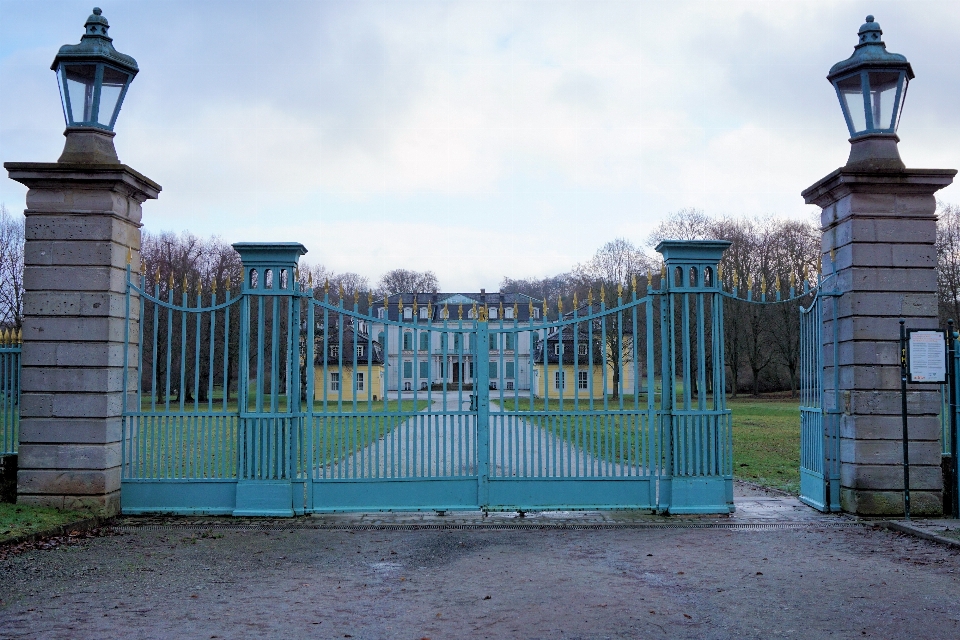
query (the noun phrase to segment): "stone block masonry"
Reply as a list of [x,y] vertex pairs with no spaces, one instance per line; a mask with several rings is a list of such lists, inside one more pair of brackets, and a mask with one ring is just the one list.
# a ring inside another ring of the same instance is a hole
[[[158,197],[160,186],[123,164],[103,162],[79,164],[59,163],[5,163],[10,178],[28,186],[25,231],[24,308],[20,436],[17,490],[19,503],[69,508],[86,508],[106,517],[120,510],[120,453],[123,383],[126,374],[130,393],[137,391],[136,359],[137,331],[130,334],[131,359],[125,372],[123,361],[127,256],[134,274],[139,275],[142,202]],[[131,307],[134,319],[139,308],[134,298]]]
[[[841,296],[825,299],[823,335],[825,401],[830,404],[839,396],[843,413],[840,426],[841,506],[846,511],[863,515],[895,515],[903,513],[903,483],[899,348],[899,319],[904,318],[907,328],[937,328],[937,305],[935,192],[950,184],[957,171],[912,169],[857,170],[846,167],[836,170],[803,192],[806,203],[821,206],[823,273],[836,275],[833,281]],[[918,515],[942,514],[942,480],[938,422],[939,390],[932,385],[909,385],[908,408],[910,423],[911,513]],[[839,343],[837,363],[833,354],[834,318]],[[839,395],[834,395],[834,379],[839,380]]]

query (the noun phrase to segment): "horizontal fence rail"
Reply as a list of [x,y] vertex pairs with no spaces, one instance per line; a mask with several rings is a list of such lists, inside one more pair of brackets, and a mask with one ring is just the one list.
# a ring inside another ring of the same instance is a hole
[[19,436],[19,409],[22,336],[21,332],[7,329],[0,332],[0,454],[16,454],[18,450]]

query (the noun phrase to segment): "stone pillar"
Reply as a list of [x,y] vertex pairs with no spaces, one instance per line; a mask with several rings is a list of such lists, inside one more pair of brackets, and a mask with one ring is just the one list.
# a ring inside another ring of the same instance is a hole
[[[111,132],[68,132],[64,154],[57,163],[4,163],[10,178],[27,186],[25,236],[24,305],[18,491],[19,503],[89,509],[103,515],[114,515],[120,508],[121,425],[127,258],[135,275],[140,271],[141,203],[157,197],[161,187],[116,159]],[[131,348],[128,369],[131,398],[137,387],[137,324],[131,325]],[[135,319],[139,308],[134,300],[130,310]]]
[[[839,365],[841,505],[844,511],[864,515],[894,515],[903,513],[903,484],[899,346],[899,319],[904,318],[907,328],[937,328],[936,192],[952,182],[956,170],[906,169],[898,162],[865,164],[851,154],[851,161],[802,192],[805,202],[821,207],[823,269],[827,292],[835,286],[842,296],[824,298],[824,400],[828,409],[834,408],[834,313],[837,318]],[[933,515],[942,513],[942,487],[938,387],[929,385],[909,385],[908,390],[911,478],[911,513]]]

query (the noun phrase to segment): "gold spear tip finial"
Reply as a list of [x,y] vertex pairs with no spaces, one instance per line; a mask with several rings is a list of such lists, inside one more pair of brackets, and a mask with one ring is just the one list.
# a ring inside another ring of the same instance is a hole
[[184,293],[188,290],[188,281],[187,276],[185,273],[182,280],[182,289]]
[[4,329],[0,334],[0,346],[7,346],[8,342],[8,333],[6,329]]
[[513,310],[514,320],[518,319],[518,305],[516,301],[515,301],[513,305]]
[[766,285],[765,274],[761,274],[760,283],[761,293],[765,294],[766,292]]
[[23,341],[22,336],[22,328],[18,328],[17,333],[17,344],[22,344]]
[[357,305],[359,301],[360,292],[358,290],[354,292],[354,304]]
[[600,299],[601,303],[605,303],[605,288],[601,283],[599,290]]
[[576,291],[575,291],[573,295],[573,306],[576,310],[579,306],[578,295]]
[[652,288],[653,284],[653,278],[652,271],[648,270],[646,276],[647,274],[647,286]]
[[791,288],[795,288],[796,280],[796,273],[791,271],[790,276],[790,286]]
[[636,274],[634,274],[633,273],[631,281],[632,289],[635,293],[637,290],[637,279]]
[[329,280],[328,278],[325,278],[324,283],[324,292],[325,294],[329,294],[330,285]]
[[368,291],[367,294],[367,300],[368,308],[371,309],[373,308],[373,296],[372,291]]
[[558,294],[557,302],[558,314],[562,314],[563,310],[563,306],[562,297]]
[[196,292],[198,296],[202,293],[202,282],[200,278],[198,278],[196,282]]
[[622,283],[618,282],[617,285],[617,292],[618,298],[622,298],[623,291],[623,287]]
[[775,280],[775,290],[780,292],[781,288],[781,280],[779,274],[777,274]]
[[459,302],[458,307],[458,319],[461,320],[463,319],[463,304]]
[[312,272],[308,272],[307,279],[307,281],[308,287],[312,288],[313,286],[313,277]]
[[211,283],[211,292],[216,295],[217,289],[217,284],[216,279],[213,279]]
[[126,260],[126,264],[131,266],[132,262],[132,249],[129,247],[127,247]]
[[345,295],[344,288],[342,283],[339,283],[338,288],[338,298],[343,299]]
[[591,309],[592,311],[593,299],[594,301],[592,288],[588,290],[588,300],[587,298],[588,306],[592,308]]
[[733,283],[733,288],[736,289],[739,287],[739,279],[738,272],[735,270],[733,273],[732,279]]

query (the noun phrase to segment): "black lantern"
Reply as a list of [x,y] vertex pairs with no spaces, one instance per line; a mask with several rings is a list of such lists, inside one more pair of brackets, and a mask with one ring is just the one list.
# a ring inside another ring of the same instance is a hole
[[834,65],[826,78],[834,85],[847,124],[853,146],[848,164],[870,161],[874,164],[878,161],[902,165],[895,147],[899,139],[896,134],[908,84],[914,77],[911,65],[903,55],[888,52],[881,38],[882,30],[871,14],[859,30],[859,42],[848,59]]
[[57,75],[67,129],[97,129],[112,132],[128,87],[139,70],[134,58],[116,51],[108,34],[109,25],[100,8],[94,8],[85,25],[85,32],[78,45],[62,45],[51,67]]

